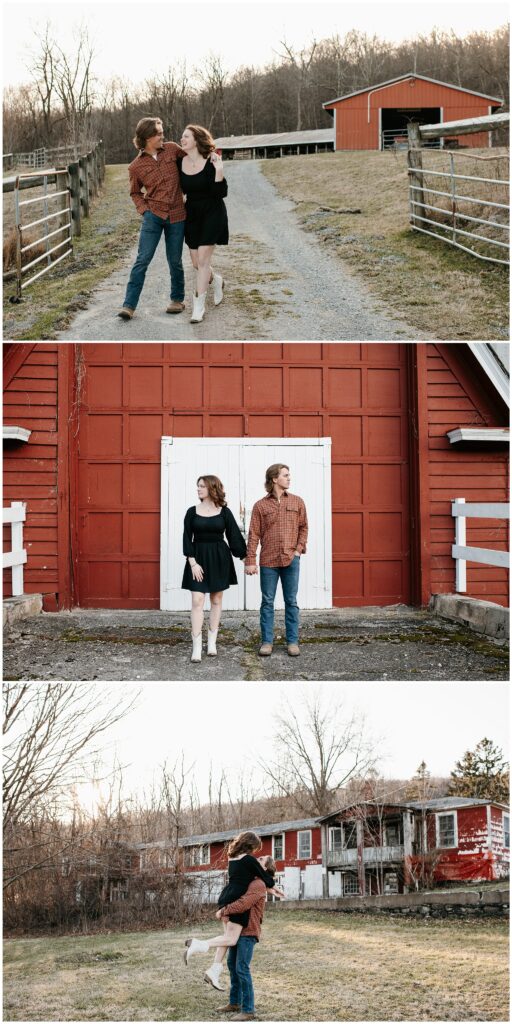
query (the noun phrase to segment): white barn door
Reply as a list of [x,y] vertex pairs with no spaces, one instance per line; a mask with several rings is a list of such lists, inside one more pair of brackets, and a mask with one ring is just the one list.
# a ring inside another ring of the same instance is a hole
[[[182,551],[183,521],[186,509],[197,502],[196,480],[202,473],[218,475],[225,486],[228,505],[247,538],[253,504],[265,494],[264,486],[265,470],[273,462],[289,463],[291,474],[291,491],[303,497],[307,507],[309,526],[307,553],[302,560],[298,601],[301,608],[322,608],[332,606],[332,579],[330,438],[181,438],[163,437],[161,471],[161,609],[186,610],[190,607],[190,593],[180,589],[185,560]],[[224,597],[223,606],[226,610],[258,609],[260,605],[259,576],[245,577],[243,562],[234,558],[239,586],[229,588]],[[276,608],[284,607],[280,585],[276,597]]]

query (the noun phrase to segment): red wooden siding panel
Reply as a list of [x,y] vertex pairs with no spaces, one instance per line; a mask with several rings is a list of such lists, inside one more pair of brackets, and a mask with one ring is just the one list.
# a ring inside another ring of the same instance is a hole
[[[24,501],[27,506],[27,517],[24,526],[24,545],[27,551],[27,561],[24,571],[24,588],[27,593],[42,592],[49,600],[57,590],[57,345],[22,346],[24,361],[18,360],[14,374],[4,389],[4,422],[24,427],[32,431],[28,442],[9,442],[4,449],[4,506],[13,501]],[[3,589],[4,597],[11,594],[10,571],[5,571]],[[4,529],[4,550],[10,546],[10,530]],[[13,358],[17,355],[13,347],[9,355]]]
[[[468,502],[508,501],[508,456],[506,452],[484,450],[460,450],[449,442],[447,432],[459,426],[503,426],[495,405],[474,375],[463,346],[429,344],[427,348],[427,394],[429,422],[429,468],[431,567],[431,592],[436,593],[451,593],[455,586],[455,566],[451,554],[455,528],[451,512],[451,501],[457,497],[465,497]],[[482,598],[504,605],[508,603],[508,570],[473,563],[468,563],[468,595]],[[509,535],[508,524],[504,521],[469,519],[467,525],[467,545],[507,550]]]
[[90,607],[159,607],[160,436],[332,436],[334,605],[385,604],[409,601],[409,550],[407,373],[404,345],[331,345],[231,344],[205,345],[84,345],[86,369],[80,427],[78,536],[80,604]]

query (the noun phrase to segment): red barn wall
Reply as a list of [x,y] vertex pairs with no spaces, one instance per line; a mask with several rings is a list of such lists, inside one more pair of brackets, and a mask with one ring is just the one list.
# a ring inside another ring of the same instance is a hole
[[[321,831],[319,827],[311,830],[312,834],[312,855],[310,859],[297,859],[298,842],[296,830],[284,832],[285,839],[285,859],[276,861],[277,871],[283,871],[286,866],[291,866],[304,868],[309,864],[321,862]],[[225,843],[211,843],[210,848],[210,863],[202,865],[187,866],[187,871],[227,870],[228,861]],[[256,856],[272,856],[272,836],[262,836],[262,848]]]
[[[24,569],[24,589],[26,593],[42,593],[47,596],[46,607],[55,607],[55,595],[58,590],[58,530],[57,497],[58,410],[57,402],[58,352],[57,344],[39,344],[23,348],[31,350],[12,377],[4,382],[4,423],[22,426],[32,431],[29,442],[9,442],[4,448],[4,506],[18,500],[27,503],[27,515],[23,533],[23,542],[29,559]],[[4,572],[3,596],[11,595],[11,572]],[[4,527],[4,550],[10,547],[10,527]]]
[[[371,92],[370,103],[370,123],[368,123],[368,92],[334,103],[328,109],[336,109],[336,150],[352,150],[379,149],[379,108],[443,108],[442,120],[446,122],[488,115],[491,101],[454,88],[414,79]],[[488,135],[484,132],[460,137],[461,145],[472,147],[484,147],[488,145]]]
[[[423,375],[426,385],[425,403],[428,422],[427,484],[430,512],[427,542],[430,548],[430,593],[453,593],[455,586],[455,570],[451,552],[455,529],[451,511],[451,501],[457,497],[465,497],[467,502],[507,502],[509,493],[508,452],[504,450],[491,450],[482,446],[463,449],[450,443],[446,432],[461,426],[507,426],[506,410],[486,387],[483,373],[474,366],[465,346],[430,344],[426,346],[426,365]],[[469,563],[467,569],[468,595],[508,606],[508,571],[502,568]],[[507,550],[509,533],[508,522],[503,520],[467,520],[467,545]]]

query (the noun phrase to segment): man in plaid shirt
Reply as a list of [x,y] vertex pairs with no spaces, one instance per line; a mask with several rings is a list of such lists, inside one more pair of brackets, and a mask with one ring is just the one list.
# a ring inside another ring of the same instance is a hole
[[170,302],[165,311],[169,314],[181,313],[185,306],[184,302],[185,288],[182,254],[186,213],[180,184],[177,158],[186,154],[175,142],[164,142],[164,132],[161,119],[146,116],[137,123],[134,144],[140,152],[129,166],[130,195],[142,220],[137,257],[131,272],[122,309],[117,314],[124,320],[132,320],[143,286],[147,270],[156,250],[163,230],[171,281]]
[[290,656],[299,656],[299,611],[297,600],[301,555],[305,553],[308,528],[306,509],[303,499],[289,493],[290,479],[290,468],[283,464],[274,464],[267,468],[265,486],[268,495],[253,505],[245,563],[245,572],[249,575],[257,573],[256,552],[260,542],[260,582],[262,597],[260,615],[262,642],[259,653],[262,657],[271,655],[273,648],[274,618],[274,604],[278,581],[281,580],[285,605],[285,619],[287,650]]

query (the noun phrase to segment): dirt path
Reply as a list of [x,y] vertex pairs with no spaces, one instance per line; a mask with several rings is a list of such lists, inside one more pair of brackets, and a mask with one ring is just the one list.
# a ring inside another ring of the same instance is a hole
[[[229,247],[217,250],[215,266],[226,278],[225,301],[217,308],[210,302],[205,320],[199,325],[190,325],[188,313],[172,316],[166,315],[168,272],[162,242],[149,269],[136,318],[126,325],[114,314],[122,303],[129,270],[135,257],[135,249],[128,254],[125,267],[108,277],[95,294],[87,309],[77,315],[67,330],[57,336],[66,340],[226,340],[252,338],[271,340],[388,340],[414,338],[418,334],[403,322],[389,316],[354,275],[297,224],[291,202],[282,198],[263,175],[257,161],[228,164],[229,196],[228,200],[231,240]],[[188,255],[185,250],[187,299],[190,305],[192,278]]]

